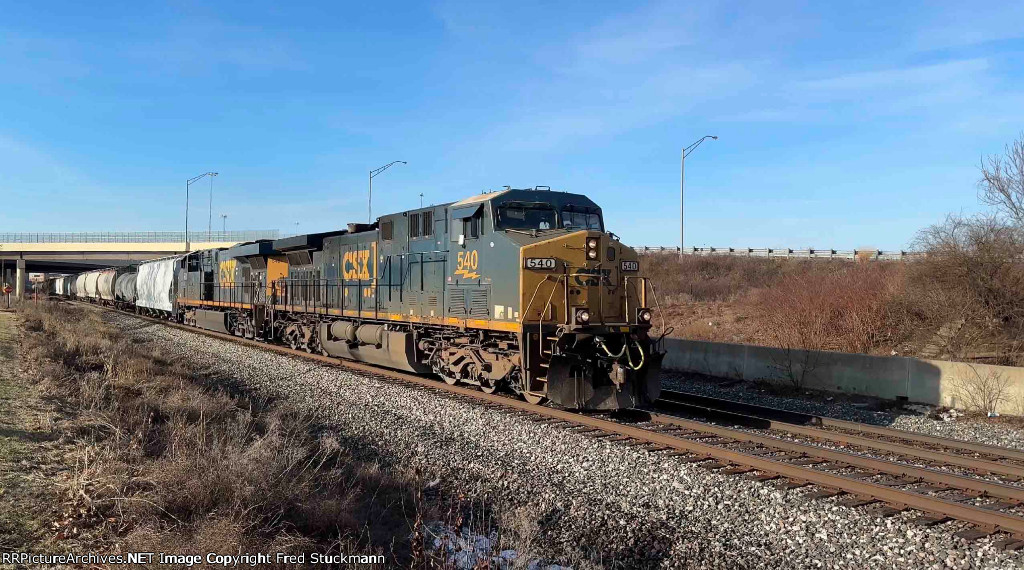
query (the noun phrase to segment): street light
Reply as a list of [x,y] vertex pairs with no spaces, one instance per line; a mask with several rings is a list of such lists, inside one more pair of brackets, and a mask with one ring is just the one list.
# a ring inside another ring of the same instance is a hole
[[396,163],[406,164],[408,163],[404,161],[397,160],[373,170],[369,171],[368,201],[368,223],[372,223],[372,179],[377,175],[385,171]]
[[[189,192],[190,185],[206,176],[210,176],[213,177],[219,174],[215,172],[206,172],[187,180],[186,185],[186,201],[185,224],[185,253],[190,252],[188,229]],[[211,183],[211,206],[212,204],[212,181]]]
[[709,138],[717,141],[718,137],[713,135],[706,135],[692,144],[682,150],[681,155],[680,193],[680,258],[682,257],[684,249],[684,185],[685,163],[685,158],[691,153],[705,140]]
[[419,194],[420,200],[420,208],[424,207],[423,206],[423,198],[424,194],[422,193]]
[[[226,220],[228,216],[227,214],[220,214],[220,216],[222,220],[222,234],[226,234]],[[225,239],[223,235],[221,239]]]

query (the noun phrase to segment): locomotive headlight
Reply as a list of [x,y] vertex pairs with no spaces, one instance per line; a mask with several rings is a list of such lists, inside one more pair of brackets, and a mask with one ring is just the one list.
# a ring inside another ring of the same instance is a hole
[[599,242],[597,238],[589,238],[587,241],[587,247],[591,249],[595,249],[599,246]]
[[582,308],[576,310],[575,316],[575,320],[577,324],[587,324],[590,320],[591,316],[588,309]]
[[638,322],[643,323],[650,323],[652,319],[653,315],[650,309],[642,308],[638,309],[637,316]]
[[587,258],[593,260],[597,259],[598,257],[598,251],[595,249],[589,249],[587,252]]

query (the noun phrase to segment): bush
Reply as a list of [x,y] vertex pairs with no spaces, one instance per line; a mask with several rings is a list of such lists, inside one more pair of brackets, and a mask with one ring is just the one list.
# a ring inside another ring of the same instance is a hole
[[752,300],[756,317],[775,346],[808,350],[831,350],[849,352],[868,352],[883,346],[895,346],[908,336],[908,319],[903,300],[906,274],[903,264],[859,264],[833,265],[823,270],[792,276],[758,292]]
[[653,278],[659,293],[665,302],[712,301],[734,300],[750,290],[766,287],[779,280],[789,265],[786,260],[778,260],[724,256],[705,256],[662,254],[648,254],[641,257],[644,274]]
[[914,298],[919,312],[933,328],[945,327],[949,334],[942,336],[946,353],[954,359],[968,359],[980,352],[994,352],[998,363],[1016,365],[1022,363],[1021,339],[1024,329],[1024,263],[1020,256],[1024,248],[1024,230],[1015,224],[995,216],[965,217],[951,214],[944,222],[924,229],[918,235],[915,245],[928,254],[923,260],[913,263],[911,277]]

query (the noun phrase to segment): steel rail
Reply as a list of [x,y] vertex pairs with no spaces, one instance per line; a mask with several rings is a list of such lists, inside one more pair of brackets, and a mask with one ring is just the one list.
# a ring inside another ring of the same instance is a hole
[[919,448],[868,438],[836,432],[738,413],[728,410],[678,401],[672,395],[661,404],[663,410],[667,402],[671,407],[684,409],[689,412],[727,419],[741,423],[745,423],[759,429],[768,429],[816,439],[873,449],[942,464],[958,466],[982,473],[991,473],[1024,479],[1024,466],[1010,464]]
[[[940,519],[950,517],[974,524],[987,532],[1007,532],[1019,539],[1024,539],[1024,517],[890,487],[838,474],[765,458],[755,455],[573,412],[541,406],[495,394],[487,394],[475,389],[454,386],[407,373],[292,349],[285,347],[129,313],[135,317],[197,334],[292,356],[307,358],[334,366],[385,376],[432,390],[450,393],[483,402],[485,406],[504,408],[549,418],[557,423],[575,424],[617,435],[617,441],[635,440],[655,445],[660,450],[670,449],[725,461],[762,472],[816,485],[936,515]],[[746,433],[653,413],[652,420],[659,423],[691,427],[696,431],[713,433],[720,430],[730,439],[740,439]],[[850,455],[807,446],[798,446],[843,457],[840,462],[845,462]],[[781,448],[782,442],[773,438],[759,438],[769,441],[768,446]],[[113,312],[121,312],[109,307],[85,304]]]
[[826,417],[719,398],[670,390],[661,390],[662,398],[674,403],[683,400],[712,408],[732,408],[743,413],[766,420],[777,418],[786,423],[811,425],[841,429],[906,440],[995,457],[1024,461],[1024,451],[992,445],[918,433]]
[[670,424],[739,441],[758,444],[767,447],[832,461],[883,473],[913,478],[922,481],[979,492],[989,496],[1024,502],[1024,488],[984,480],[931,469],[918,467],[848,452],[829,449],[817,446],[793,442],[773,437],[763,436],[740,430],[718,426],[668,415],[652,413],[652,420],[662,423]]

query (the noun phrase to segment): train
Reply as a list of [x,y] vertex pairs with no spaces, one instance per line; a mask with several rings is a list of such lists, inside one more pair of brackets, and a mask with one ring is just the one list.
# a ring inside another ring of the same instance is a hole
[[548,402],[567,409],[600,411],[642,407],[659,397],[664,338],[651,335],[656,292],[650,278],[641,274],[638,254],[605,228],[602,209],[586,196],[542,187],[515,189],[507,187],[460,200],[381,216],[371,223],[353,223],[341,230],[250,242],[52,279],[47,285],[50,295],[92,302],[244,338],[285,344],[292,348],[437,377],[449,384],[472,385],[489,394],[502,389],[535,404]]

